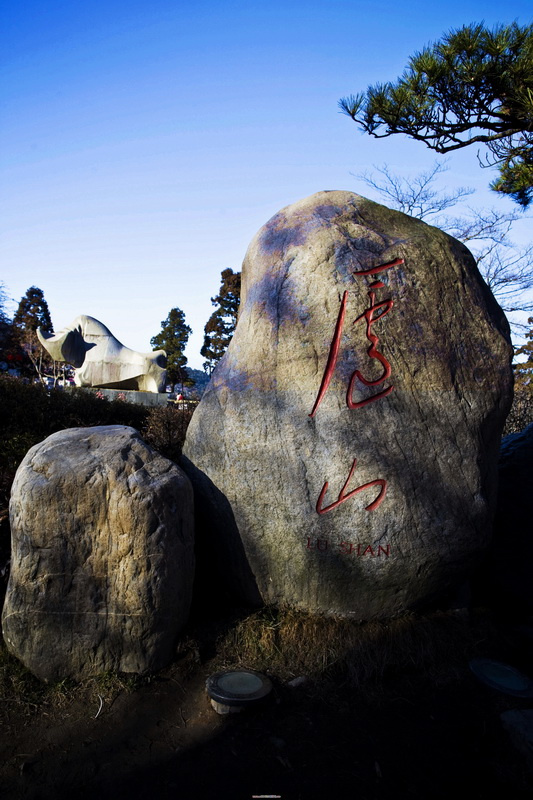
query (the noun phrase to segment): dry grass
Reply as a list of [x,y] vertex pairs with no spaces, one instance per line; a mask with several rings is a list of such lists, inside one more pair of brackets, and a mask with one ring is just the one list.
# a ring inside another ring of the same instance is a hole
[[[363,688],[379,696],[386,681],[416,682],[423,679],[439,687],[456,680],[468,670],[468,660],[476,655],[503,655],[506,644],[490,612],[465,613],[453,612],[435,612],[422,615],[409,614],[392,620],[360,623],[341,618],[319,616],[284,608],[266,607],[234,622],[227,620],[218,625],[208,622],[178,642],[175,663],[169,667],[169,673],[179,673],[184,680],[202,666],[202,662],[209,661],[211,670],[245,668],[264,672],[282,683],[303,675],[311,692],[313,686],[320,684],[321,692]],[[69,680],[53,685],[41,684],[1,645],[0,650],[0,717],[14,704],[29,715],[44,707],[60,707],[74,700],[82,701],[90,708],[97,708],[100,700],[108,704],[121,694],[135,692],[153,680],[153,676],[138,676],[109,673],[78,683]]]
[[217,645],[217,660],[222,668],[246,667],[274,675],[284,681],[302,675],[312,680],[341,682],[355,688],[371,683],[379,683],[390,674],[421,672],[437,684],[449,680],[450,676],[466,669],[467,661],[496,635],[489,618],[483,614],[470,616],[455,612],[436,612],[421,616],[411,614],[383,622],[356,623],[346,619],[317,616],[289,609],[266,608],[254,613],[242,620],[221,637]]
[[42,683],[27,670],[16,658],[9,654],[3,642],[0,646],[0,719],[5,719],[14,708],[25,716],[30,716],[44,709],[62,708],[74,701],[80,701],[90,709],[97,709],[101,698],[108,706],[122,693],[133,693],[152,678],[111,672],[77,683],[69,678],[53,684]]
[[0,647],[0,713],[8,712],[10,705],[15,704],[23,708],[29,713],[37,708],[42,702],[47,688],[27,671],[19,661],[8,653],[5,645],[1,642]]

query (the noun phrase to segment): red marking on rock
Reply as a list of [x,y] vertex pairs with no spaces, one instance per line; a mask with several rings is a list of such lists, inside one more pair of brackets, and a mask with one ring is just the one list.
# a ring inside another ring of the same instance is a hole
[[[389,362],[377,348],[380,339],[372,330],[373,325],[389,313],[395,304],[392,299],[376,302],[376,289],[384,288],[385,284],[380,280],[375,280],[370,284],[368,293],[370,304],[368,308],[354,320],[354,324],[363,319],[366,321],[366,337],[370,343],[367,352],[369,358],[377,360],[383,368],[381,377],[370,381],[357,368],[351,376],[346,395],[347,408],[358,409],[387,396],[394,390],[394,386],[389,386],[370,397],[357,401],[352,400],[356,379],[367,387],[378,387],[390,378],[392,370]],[[348,477],[335,502],[323,507],[324,500],[329,484],[326,480],[323,486],[316,504],[317,514],[323,514],[334,509],[364,489],[379,485],[381,489],[375,500],[366,507],[367,512],[377,509],[385,497],[388,483],[385,479],[376,479],[346,493],[347,488],[357,464],[357,459],[354,459]],[[337,361],[345,318],[348,292],[344,291],[326,364],[318,394],[309,417],[314,417],[328,389]],[[405,263],[399,258],[366,270],[355,271],[354,275],[370,276],[375,275]]]
[[377,274],[390,268],[404,264],[404,259],[398,258],[390,262],[365,270],[360,270],[353,273],[355,275],[362,275],[364,276]]
[[327,506],[321,507],[329,485],[330,484],[326,481],[323,486],[316,504],[316,510],[318,514],[323,514],[334,509],[363,490],[379,484],[381,488],[377,498],[367,506],[365,510],[370,511],[376,510],[384,499],[387,491],[387,481],[384,479],[378,479],[368,482],[345,494],[347,488],[357,464],[357,459],[355,458],[349,473],[348,477],[341,490],[336,501]]
[[311,413],[308,415],[313,418],[328,388],[337,361],[344,322],[348,292],[345,291],[342,298],[341,305],[336,324],[333,339],[331,343],[327,362],[320,388]]

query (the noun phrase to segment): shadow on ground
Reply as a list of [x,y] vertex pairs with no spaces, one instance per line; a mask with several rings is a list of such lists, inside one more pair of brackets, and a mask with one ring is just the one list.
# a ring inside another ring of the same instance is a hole
[[[192,637],[171,667],[136,687],[107,693],[91,683],[33,706],[7,697],[2,701],[2,798],[32,800],[58,800],[69,797],[104,800],[167,800],[250,800],[258,796],[279,796],[285,800],[399,800],[448,800],[464,790],[473,798],[527,798],[533,788],[520,754],[512,748],[501,725],[500,714],[509,709],[533,708],[533,701],[505,696],[478,683],[467,666],[472,654],[502,659],[532,674],[531,656],[508,621],[462,614],[462,624],[470,637],[458,636],[456,649],[443,658],[438,669],[427,670],[414,660],[356,684],[343,666],[291,687],[287,676],[271,675],[276,689],[265,707],[224,718],[212,710],[205,693],[205,678],[224,664],[216,647],[223,626]],[[302,648],[313,648],[313,642],[301,641]]]

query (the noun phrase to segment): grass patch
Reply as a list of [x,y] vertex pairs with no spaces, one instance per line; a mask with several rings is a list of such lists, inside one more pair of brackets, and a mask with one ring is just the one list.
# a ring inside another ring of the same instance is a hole
[[4,643],[0,643],[0,718],[6,719],[15,705],[19,714],[30,716],[48,708],[62,708],[77,700],[91,709],[98,709],[100,699],[108,708],[118,696],[124,693],[132,694],[151,682],[153,676],[142,676],[109,671],[101,675],[77,682],[68,678],[52,684],[41,682],[26,669],[21,662],[9,653]]
[[3,641],[0,645],[0,712],[8,712],[10,703],[25,707],[28,714],[42,703],[47,687],[31,674],[15,657],[8,653]]
[[389,676],[422,672],[435,683],[446,682],[454,672],[465,670],[469,658],[484,651],[497,638],[497,630],[486,612],[468,615],[456,612],[436,612],[425,615],[408,614],[392,620],[357,623],[347,619],[313,615],[291,609],[266,608],[249,615],[221,636],[216,647],[219,669],[248,668],[274,675],[285,681],[302,675],[313,681],[328,681],[357,689],[371,683],[378,684]]
[[408,614],[391,620],[360,623],[341,618],[315,615],[288,608],[267,607],[239,619],[205,620],[182,636],[177,645],[175,660],[160,675],[137,675],[109,672],[77,683],[68,679],[52,685],[43,684],[0,644],[0,715],[4,717],[15,703],[24,715],[32,715],[45,708],[62,708],[70,703],[81,702],[95,715],[102,704],[108,708],[119,695],[135,693],[170,674],[186,680],[208,662],[210,671],[244,668],[255,670],[269,675],[281,684],[301,676],[306,678],[306,691],[312,696],[332,699],[354,691],[363,690],[377,702],[386,696],[386,688],[396,691],[401,687],[407,692],[423,683],[434,688],[459,682],[468,672],[468,660],[476,656],[486,656],[513,661],[512,642],[509,638],[508,626],[501,626],[490,611],[480,610],[467,614],[456,612],[435,612],[423,615]]

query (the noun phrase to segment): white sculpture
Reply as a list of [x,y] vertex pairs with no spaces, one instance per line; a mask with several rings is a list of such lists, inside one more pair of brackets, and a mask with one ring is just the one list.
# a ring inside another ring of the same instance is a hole
[[90,316],[79,315],[70,326],[56,334],[48,334],[39,329],[37,333],[40,342],[54,360],[67,362],[76,368],[75,385],[82,387],[90,387],[128,389],[151,392],[164,392],[166,387],[166,353],[162,350],[145,353],[136,352],[124,346],[116,339],[105,325]]

